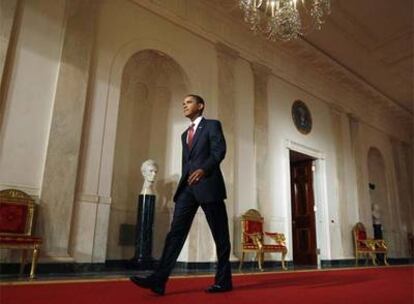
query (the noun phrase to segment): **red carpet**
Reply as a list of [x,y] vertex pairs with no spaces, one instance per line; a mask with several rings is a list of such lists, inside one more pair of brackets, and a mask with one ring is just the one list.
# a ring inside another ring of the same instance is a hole
[[372,303],[379,304],[385,303],[396,304],[414,304],[414,266],[392,267],[358,269],[300,272],[272,273],[267,274],[234,276],[234,292],[219,294],[206,294],[202,290],[212,282],[212,277],[173,278],[169,282],[166,295],[162,297],[153,294],[149,291],[138,288],[125,279],[113,281],[88,282],[42,283],[16,285],[4,284],[0,286],[0,304],[7,304],[65,304],[74,303],[113,304],[117,303],[124,304],[166,303],[171,304],[177,303],[181,304],[190,303],[198,304],[207,303],[211,304],[232,303],[286,304],[291,303],[309,304],[313,303],[346,304]]

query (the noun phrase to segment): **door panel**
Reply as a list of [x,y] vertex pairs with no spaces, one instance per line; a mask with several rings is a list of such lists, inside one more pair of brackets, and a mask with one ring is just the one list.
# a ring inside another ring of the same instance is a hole
[[292,221],[293,243],[293,257],[295,265],[317,265],[316,246],[315,217],[314,208],[313,178],[312,165],[312,160],[304,160],[306,161],[292,162],[291,165],[291,187],[292,209]]

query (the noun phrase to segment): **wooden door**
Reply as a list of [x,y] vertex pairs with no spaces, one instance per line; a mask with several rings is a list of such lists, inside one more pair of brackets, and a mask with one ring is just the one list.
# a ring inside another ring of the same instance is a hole
[[311,266],[317,264],[316,245],[315,219],[314,204],[313,178],[312,165],[312,159],[295,162],[291,162],[291,187],[292,209],[293,255],[293,261],[295,265],[306,265]]

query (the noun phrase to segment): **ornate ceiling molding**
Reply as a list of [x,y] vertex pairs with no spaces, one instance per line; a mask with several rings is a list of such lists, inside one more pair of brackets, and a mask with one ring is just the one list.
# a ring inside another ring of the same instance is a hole
[[357,95],[362,95],[365,101],[363,106],[365,106],[367,102],[372,106],[378,106],[387,111],[392,111],[393,113],[409,120],[413,118],[413,115],[408,111],[390,98],[386,96],[374,87],[369,84],[362,78],[356,75],[344,67],[328,56],[320,52],[310,44],[303,40],[299,40],[289,45],[289,51],[296,55],[299,60],[304,57],[302,64],[307,64],[307,61],[317,71],[324,74],[325,76],[333,81],[339,82],[347,91],[352,92]]

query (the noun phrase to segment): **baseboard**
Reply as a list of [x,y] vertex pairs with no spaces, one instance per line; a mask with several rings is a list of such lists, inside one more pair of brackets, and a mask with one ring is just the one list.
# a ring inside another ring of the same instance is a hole
[[337,259],[333,260],[321,260],[321,268],[330,268],[347,267],[351,267],[355,266],[355,259]]
[[[216,267],[216,262],[177,262],[174,270],[181,271],[188,271],[195,272],[199,271],[201,272],[206,271],[210,272],[215,271]],[[274,269],[281,269],[282,267],[281,262],[277,261],[265,261],[263,267],[263,268],[267,270]],[[259,270],[257,262],[249,261],[243,263],[242,270],[255,271]],[[238,270],[240,265],[238,261],[231,262],[231,266],[233,270]],[[292,262],[286,261],[285,263],[288,268],[293,266]]]
[[410,264],[414,264],[414,257],[410,258],[389,258],[387,259],[389,263],[389,264],[394,265],[401,265]]
[[[135,265],[129,260],[109,260],[104,263],[39,263],[36,272],[38,276],[65,276],[88,275],[101,275],[137,273],[137,271],[150,270],[149,268],[145,269],[140,268]],[[178,274],[204,272],[214,272],[216,268],[216,263],[212,262],[177,262],[175,267],[173,273]],[[355,267],[355,259],[336,259],[334,260],[321,260],[321,268]],[[18,276],[19,270],[19,263],[0,263],[0,279],[14,277]],[[414,265],[414,258],[388,258],[389,265]],[[282,270],[280,261],[265,261],[263,266],[266,271]],[[243,262],[242,272],[254,272],[259,270],[256,262],[253,261]],[[306,268],[306,267],[294,265],[292,261],[286,261],[286,266],[290,269]],[[231,262],[233,271],[237,272],[239,268],[239,261]],[[29,273],[30,264],[25,267],[25,274]],[[363,266],[366,262],[361,258],[359,265]],[[369,260],[366,265],[372,265]]]
[[[42,274],[53,275],[78,274],[89,273],[97,273],[106,271],[107,267],[106,267],[105,263],[40,263],[37,265],[36,274],[38,275]],[[0,277],[5,275],[18,274],[20,268],[20,264],[16,263],[0,263]],[[30,264],[25,266],[24,274],[30,272]]]
[[[349,267],[354,267],[355,265],[355,259],[337,259],[333,260],[321,260],[321,268],[328,268]],[[403,265],[414,264],[414,258],[388,258],[387,260],[390,265]],[[359,261],[358,265],[362,266],[365,265],[372,265],[371,259],[361,258]],[[384,265],[383,261],[379,258],[378,265]]]
[[[129,260],[109,260],[104,263],[39,263],[37,267],[36,274],[40,276],[44,275],[49,276],[82,275],[110,274],[121,273],[134,273],[138,271],[150,270],[154,267],[140,267]],[[216,263],[212,262],[177,262],[173,272],[175,274],[179,274],[203,272],[214,272],[216,268]],[[20,265],[17,263],[0,263],[0,279],[3,277],[12,277],[18,275]],[[265,261],[263,267],[267,270],[274,270],[281,269],[281,263],[274,261]],[[244,262],[242,270],[245,271],[259,271],[257,262]],[[231,263],[233,271],[238,271],[240,263],[236,261]],[[27,264],[25,270],[26,275],[30,270],[30,264]],[[289,267],[294,266],[290,261],[285,263]]]

